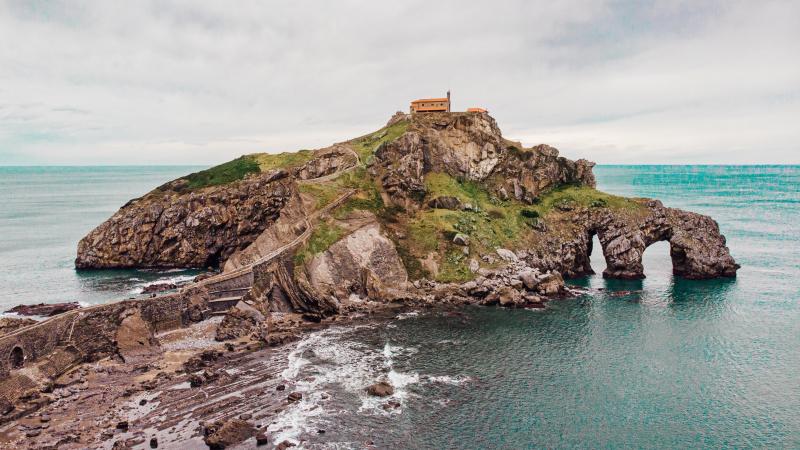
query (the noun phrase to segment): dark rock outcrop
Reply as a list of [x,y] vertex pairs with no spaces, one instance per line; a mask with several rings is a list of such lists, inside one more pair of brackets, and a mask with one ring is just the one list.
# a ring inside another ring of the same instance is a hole
[[394,387],[387,382],[377,382],[367,388],[367,393],[372,396],[383,397],[390,396],[394,394]]
[[79,302],[67,302],[65,303],[58,303],[46,304],[42,303],[33,305],[18,305],[5,312],[10,313],[14,313],[25,316],[37,316],[50,317],[80,308]]
[[79,242],[75,268],[186,267],[217,267],[235,251],[245,247],[255,240],[262,231],[277,218],[281,209],[296,189],[294,182],[283,170],[254,175],[230,184],[181,193],[170,190],[157,190],[124,206],[108,220],[96,228]]
[[256,429],[252,424],[240,419],[230,419],[226,421],[218,421],[205,427],[204,432],[204,440],[211,450],[221,450],[238,444],[250,438],[256,434]]
[[559,156],[555,148],[544,145],[526,149],[504,139],[494,119],[487,114],[453,113],[412,114],[407,132],[399,138],[379,148],[371,173],[379,179],[391,203],[408,209],[425,195],[424,174],[431,172],[442,172],[458,179],[480,181],[500,198],[512,198],[530,203],[535,202],[541,193],[563,184],[573,183],[594,187],[595,181],[592,171],[594,163],[584,160],[573,161]]
[[551,228],[563,230],[560,234],[542,232],[542,245],[529,251],[525,259],[529,265],[545,270],[556,270],[568,278],[593,273],[589,260],[592,250],[592,236],[597,235],[601,244],[607,267],[603,274],[606,278],[639,279],[644,278],[643,255],[646,248],[659,241],[669,241],[674,274],[689,279],[704,279],[722,277],[734,277],[738,268],[727,247],[725,237],[721,234],[717,223],[708,216],[667,207],[657,200],[639,199],[637,208],[628,210],[606,207],[574,208],[551,217]]

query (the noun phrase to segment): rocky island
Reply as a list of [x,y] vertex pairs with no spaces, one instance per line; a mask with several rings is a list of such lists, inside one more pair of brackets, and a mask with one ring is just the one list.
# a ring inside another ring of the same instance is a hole
[[[9,329],[0,339],[0,395],[1,422],[22,424],[5,430],[4,442],[55,448],[158,446],[158,442],[202,442],[216,449],[246,441],[284,448],[292,443],[273,442],[259,429],[279,408],[289,408],[298,398],[275,378],[276,369],[259,367],[255,354],[292,340],[303,330],[419,306],[455,308],[470,304],[542,309],[548,300],[573,294],[563,279],[594,273],[589,261],[594,235],[599,239],[607,265],[604,278],[643,279],[642,255],[647,247],[660,240],[669,242],[674,275],[692,279],[734,277],[738,268],[715,221],[711,217],[667,207],[655,199],[617,197],[596,190],[591,161],[567,159],[547,144],[529,148],[504,138],[490,114],[478,111],[461,113],[395,114],[381,130],[330,147],[293,153],[245,155],[227,163],[171,181],[129,202],[80,241],[75,266],[79,269],[144,268],[209,268],[214,271],[175,293],[72,310],[40,322]],[[380,381],[364,388],[384,396],[391,390]],[[70,397],[86,395],[82,413]],[[207,389],[202,401],[189,394],[195,388]],[[92,422],[77,434],[75,421]],[[224,368],[234,366],[250,370],[231,373]],[[189,389],[172,389],[183,382]]]

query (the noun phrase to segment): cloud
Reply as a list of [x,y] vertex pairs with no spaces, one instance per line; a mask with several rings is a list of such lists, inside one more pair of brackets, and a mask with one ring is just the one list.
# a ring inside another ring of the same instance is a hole
[[409,99],[453,91],[455,107],[488,106],[507,136],[531,144],[543,142],[560,147],[562,154],[608,163],[741,163],[756,162],[797,163],[800,138],[800,58],[800,5],[796,2],[659,2],[579,1],[433,2],[417,1],[391,3],[360,1],[327,2],[245,1],[234,3],[186,1],[132,2],[0,2],[0,41],[10,45],[0,46],[0,164],[212,164],[246,153],[319,147],[379,128],[396,109],[406,109]]

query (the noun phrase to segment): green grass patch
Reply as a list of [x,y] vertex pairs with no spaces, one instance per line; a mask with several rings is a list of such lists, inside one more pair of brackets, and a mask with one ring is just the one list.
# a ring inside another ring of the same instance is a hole
[[474,274],[468,269],[468,256],[463,253],[460,248],[455,247],[447,250],[440,266],[439,273],[436,279],[441,282],[463,282],[468,281],[474,278]]
[[377,148],[386,143],[393,141],[406,132],[410,121],[404,120],[389,126],[381,129],[375,132],[360,138],[351,141],[351,144],[361,160],[362,164],[368,164]]
[[342,194],[342,190],[338,185],[315,183],[299,183],[299,192],[312,196],[316,199],[315,209],[318,210],[324,207],[332,202]]
[[220,165],[182,177],[188,183],[184,186],[186,190],[195,190],[210,186],[226,184],[243,179],[247,174],[260,172],[260,167],[251,156],[246,155]]
[[433,198],[443,196],[450,196],[455,197],[464,202],[469,202],[478,205],[488,203],[490,196],[477,182],[457,180],[446,173],[432,172],[425,175],[425,187],[429,198]]
[[314,256],[323,252],[340,239],[344,235],[344,230],[331,222],[321,221],[315,225],[307,243],[296,252],[294,260],[297,265],[303,264],[307,260]]
[[259,153],[250,155],[258,165],[262,171],[266,171],[276,169],[288,169],[300,166],[314,158],[314,151],[310,150],[301,150],[296,152],[284,152],[275,154],[267,153]]
[[540,216],[544,216],[555,208],[562,206],[581,207],[594,208],[603,207],[620,210],[636,211],[642,209],[642,205],[633,199],[608,194],[586,186],[565,185],[554,189],[541,196],[540,201],[534,208],[539,212]]
[[410,280],[418,280],[431,277],[431,275],[423,266],[420,260],[412,255],[407,247],[402,243],[395,242],[395,246],[399,256],[406,270]]

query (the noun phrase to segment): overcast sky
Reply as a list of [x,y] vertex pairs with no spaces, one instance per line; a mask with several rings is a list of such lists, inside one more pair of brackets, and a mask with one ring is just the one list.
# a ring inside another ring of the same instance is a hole
[[529,145],[548,142],[570,158],[584,157],[602,163],[800,163],[800,1],[592,1],[377,1],[134,1],[0,1],[0,164],[207,164],[223,162],[241,154],[322,147],[381,127],[395,110],[407,110],[410,99],[453,93],[454,110],[480,105],[489,109],[506,136]]

